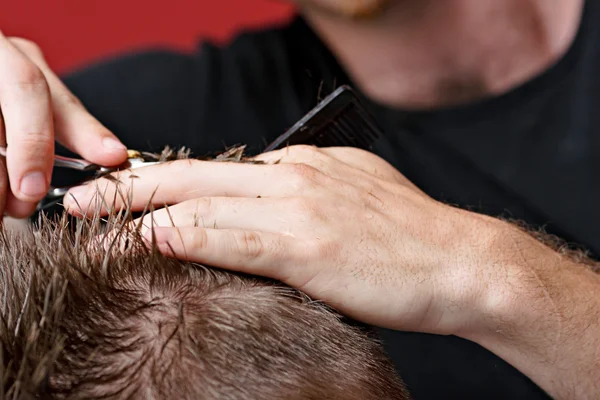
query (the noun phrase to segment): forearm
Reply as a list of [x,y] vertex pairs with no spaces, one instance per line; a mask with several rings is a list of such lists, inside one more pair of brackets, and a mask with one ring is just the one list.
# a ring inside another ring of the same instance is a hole
[[490,242],[490,267],[482,308],[480,329],[476,329],[465,336],[490,350],[520,370],[555,398],[564,399],[598,398],[600,391],[600,276],[583,262],[577,262],[566,254],[561,254],[521,231],[502,222],[504,226]]

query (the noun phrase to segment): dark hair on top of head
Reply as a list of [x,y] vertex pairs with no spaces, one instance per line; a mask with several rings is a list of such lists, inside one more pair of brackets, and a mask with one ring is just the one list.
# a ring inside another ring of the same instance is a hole
[[144,244],[139,231],[124,224],[130,217],[126,214],[108,216],[108,227],[116,227],[115,244],[127,234],[128,246],[106,246],[108,235],[100,217],[72,222],[64,215],[51,221],[44,217],[26,234],[0,233],[0,395],[2,399],[101,399],[124,398],[147,399],[406,399],[408,395],[381,346],[359,327],[346,323],[341,316],[298,291],[272,280],[229,272],[168,258]]

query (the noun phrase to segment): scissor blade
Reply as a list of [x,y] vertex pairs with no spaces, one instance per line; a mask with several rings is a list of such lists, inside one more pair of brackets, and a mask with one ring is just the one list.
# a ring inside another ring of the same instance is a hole
[[99,165],[92,163],[82,159],[77,159],[55,155],[54,158],[54,167],[60,167],[67,168],[82,171],[90,171],[97,170],[101,168]]

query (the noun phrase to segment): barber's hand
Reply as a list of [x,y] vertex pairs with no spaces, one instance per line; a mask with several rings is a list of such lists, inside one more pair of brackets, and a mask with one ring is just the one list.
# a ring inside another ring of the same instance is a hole
[[[470,328],[481,302],[485,270],[481,269],[484,245],[490,238],[490,219],[444,205],[428,197],[386,162],[370,153],[350,148],[318,148],[295,146],[259,156],[267,162],[281,160],[278,164],[258,165],[184,160],[120,173],[118,189],[124,193],[133,190],[133,209],[143,210],[152,194],[154,206],[173,205],[153,213],[156,240],[161,251],[179,258],[278,279],[332,305],[343,313],[365,322],[391,328],[446,334],[455,334]],[[95,183],[77,188],[65,197],[65,205],[73,214],[94,212],[94,196],[101,192],[110,205],[115,197],[116,185],[113,180],[101,179]],[[143,224],[149,228],[152,224],[148,215]],[[124,206],[117,195],[117,207]]]
[[88,113],[82,105],[68,90],[47,65],[39,48],[32,42],[17,38],[7,38],[0,31],[0,145],[7,145],[7,157],[0,162],[0,216],[4,213],[16,217],[26,217],[34,211],[37,202],[45,196],[51,179],[55,140],[92,162],[107,166],[119,164],[127,159],[126,149],[110,132]]

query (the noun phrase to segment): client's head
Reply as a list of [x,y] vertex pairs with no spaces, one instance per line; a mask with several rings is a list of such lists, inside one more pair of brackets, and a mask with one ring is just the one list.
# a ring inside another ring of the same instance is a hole
[[1,398],[109,398],[164,399],[403,399],[408,396],[381,347],[363,329],[352,325],[320,303],[314,302],[301,293],[274,281],[241,275],[166,258],[145,246],[136,232],[121,232],[133,238],[127,245],[106,249],[106,238],[97,222],[82,222],[73,229],[63,219],[56,222],[43,221],[35,231],[26,235],[11,235],[5,232],[0,236],[0,378],[2,383]]

